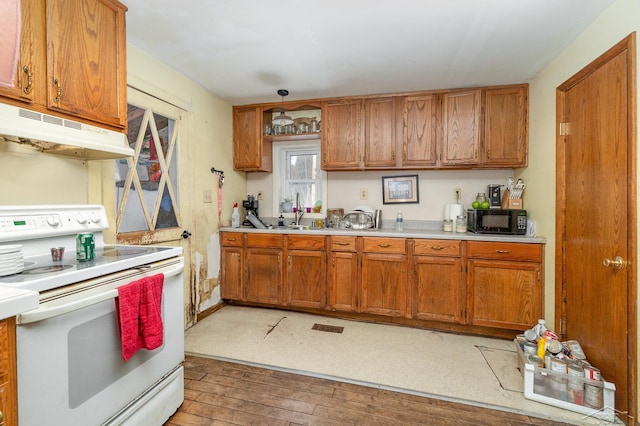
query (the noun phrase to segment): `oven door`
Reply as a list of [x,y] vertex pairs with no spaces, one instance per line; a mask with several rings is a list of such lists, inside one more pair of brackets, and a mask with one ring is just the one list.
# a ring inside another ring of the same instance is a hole
[[[23,426],[48,424],[69,425],[100,425],[115,417],[123,418],[122,412],[133,406],[140,407],[140,400],[148,400],[155,387],[164,388],[163,381],[181,367],[184,357],[183,257],[178,257],[105,276],[41,294],[40,306],[35,310],[23,313],[17,319],[18,390],[19,424]],[[117,330],[114,299],[117,295],[117,287],[137,279],[160,273],[165,273],[162,302],[162,316],[164,328],[164,341],[162,346],[152,351],[141,349],[125,364],[121,354],[121,344]],[[172,413],[183,400],[179,394],[179,403],[170,409]]]

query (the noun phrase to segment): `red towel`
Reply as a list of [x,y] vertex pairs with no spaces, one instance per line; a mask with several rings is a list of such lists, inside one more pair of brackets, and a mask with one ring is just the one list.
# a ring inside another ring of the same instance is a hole
[[152,350],[161,346],[163,342],[163,326],[161,314],[162,294],[164,279],[163,273],[143,278],[125,285],[118,287],[118,296],[115,300],[116,318],[122,346],[122,356],[126,363],[140,348]]

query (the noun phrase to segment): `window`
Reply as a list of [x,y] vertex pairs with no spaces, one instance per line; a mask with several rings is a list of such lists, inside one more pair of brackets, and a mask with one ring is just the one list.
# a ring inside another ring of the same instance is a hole
[[296,194],[300,193],[300,202],[303,207],[313,207],[319,203],[323,208],[326,203],[326,173],[320,169],[320,142],[310,141],[312,142],[285,142],[274,144],[274,157],[278,159],[274,172],[274,208],[279,215],[281,202],[286,199],[292,200],[295,206]]

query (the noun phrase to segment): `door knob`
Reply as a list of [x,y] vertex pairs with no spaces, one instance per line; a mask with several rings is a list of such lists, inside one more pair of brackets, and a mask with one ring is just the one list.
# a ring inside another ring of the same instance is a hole
[[186,230],[184,230],[181,235],[183,239],[189,238],[192,234]]
[[613,268],[617,270],[620,270],[624,269],[626,263],[621,256],[615,256],[613,260],[604,258],[603,263],[604,266]]

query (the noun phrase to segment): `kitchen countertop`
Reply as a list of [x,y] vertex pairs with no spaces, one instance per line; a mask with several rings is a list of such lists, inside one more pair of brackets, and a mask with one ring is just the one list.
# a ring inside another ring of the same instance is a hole
[[290,229],[286,227],[274,227],[271,229],[259,229],[244,226],[239,228],[225,227],[220,228],[221,231],[234,232],[259,233],[272,233],[306,235],[342,235],[380,237],[416,238],[429,239],[445,239],[475,241],[528,243],[542,244],[546,244],[546,238],[531,236],[507,235],[484,234],[447,232],[438,229],[428,228],[409,228],[405,227],[404,231],[397,231],[391,228],[360,230],[329,228],[311,228],[303,230],[294,229]]
[[0,286],[0,320],[2,320],[14,316],[23,312],[37,308],[39,301],[39,293],[34,291],[5,287]]

